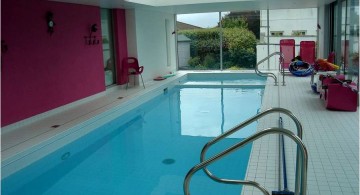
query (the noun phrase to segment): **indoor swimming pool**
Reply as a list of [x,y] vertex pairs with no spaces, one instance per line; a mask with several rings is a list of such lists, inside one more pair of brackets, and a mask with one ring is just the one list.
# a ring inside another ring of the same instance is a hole
[[[263,80],[255,85],[233,87],[234,82],[229,86],[214,86],[204,87],[203,80],[199,86],[193,85],[192,87],[180,85],[170,88],[165,88],[161,94],[121,116],[36,162],[2,180],[2,194],[71,194],[141,194],[148,195],[183,194],[182,184],[188,170],[199,162],[200,152],[204,144],[216,136],[256,114],[261,106],[262,95],[264,90]],[[244,179],[251,150],[251,144],[208,167],[220,177],[239,179]],[[216,183],[210,179],[202,172],[198,172],[193,178],[190,188],[192,194],[240,194],[241,186],[228,185]],[[256,123],[253,123],[230,137],[215,145],[209,150],[208,157],[217,153],[247,137],[256,131]],[[196,81],[189,79],[185,84]]]

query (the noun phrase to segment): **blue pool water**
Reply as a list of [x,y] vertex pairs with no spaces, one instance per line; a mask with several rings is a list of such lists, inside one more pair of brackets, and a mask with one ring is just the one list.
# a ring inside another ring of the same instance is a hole
[[[261,95],[264,87],[246,88],[185,88],[175,87],[100,128],[20,171],[2,180],[2,194],[36,194],[63,195],[94,194],[167,195],[183,194],[182,184],[188,170],[199,162],[201,148],[208,141],[235,125],[256,114],[261,105]],[[233,179],[243,179],[246,171],[251,144],[208,167],[218,176]],[[216,183],[199,171],[193,177],[190,188],[192,194],[240,194],[241,186],[228,185]],[[253,124],[219,143],[209,150],[208,157],[240,141],[256,131],[256,123]]]

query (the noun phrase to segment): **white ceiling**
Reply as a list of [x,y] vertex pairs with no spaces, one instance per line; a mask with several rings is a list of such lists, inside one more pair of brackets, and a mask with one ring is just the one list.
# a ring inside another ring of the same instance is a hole
[[72,3],[78,4],[91,5],[98,6],[104,8],[135,8],[155,10],[163,12],[178,14],[193,13],[199,13],[219,11],[235,11],[250,10],[277,9],[284,9],[307,8],[313,8],[333,2],[334,0],[51,0],[54,1]]

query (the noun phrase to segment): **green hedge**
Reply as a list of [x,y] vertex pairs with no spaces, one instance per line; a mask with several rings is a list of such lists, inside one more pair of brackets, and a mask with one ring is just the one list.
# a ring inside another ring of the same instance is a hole
[[[223,68],[225,69],[236,66],[240,68],[253,68],[256,63],[256,40],[255,36],[252,32],[247,29],[243,28],[222,28],[223,38]],[[210,69],[219,69],[220,59],[220,32],[221,32],[219,28],[213,28],[211,29],[201,29],[187,30],[179,31],[178,34],[182,34],[191,39],[190,49],[190,53],[192,58],[188,61],[191,68],[200,67]]]

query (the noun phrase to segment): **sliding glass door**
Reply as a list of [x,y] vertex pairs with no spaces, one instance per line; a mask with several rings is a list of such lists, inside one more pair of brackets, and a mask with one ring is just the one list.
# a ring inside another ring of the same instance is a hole
[[104,63],[105,85],[108,86],[112,85],[116,83],[116,73],[114,56],[113,33],[112,17],[111,10],[109,9],[101,9],[101,21],[102,37],[103,57]]

